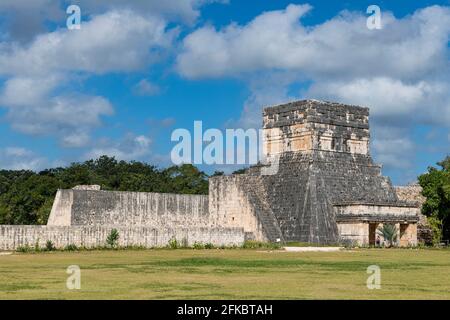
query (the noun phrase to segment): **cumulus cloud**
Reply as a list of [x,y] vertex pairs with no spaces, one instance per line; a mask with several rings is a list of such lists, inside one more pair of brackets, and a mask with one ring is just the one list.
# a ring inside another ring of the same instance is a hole
[[371,107],[370,108],[371,114],[375,119],[389,122],[393,122],[397,125],[409,126],[413,122],[447,125],[450,123],[450,98],[448,94],[450,90],[450,83],[444,82],[423,80],[416,82],[404,82],[398,79],[387,78],[383,77],[378,77],[369,79],[359,78],[347,81],[323,81],[315,83],[311,86],[306,94],[309,97],[313,97],[325,99],[336,99],[341,102]]
[[[448,96],[450,67],[448,43],[450,34],[450,8],[434,6],[419,10],[411,15],[397,20],[390,12],[383,12],[383,30],[369,30],[366,26],[366,17],[361,13],[344,12],[321,24],[305,27],[300,20],[307,14],[312,14],[310,5],[289,5],[286,9],[264,13],[243,26],[232,23],[219,31],[210,26],[202,27],[184,38],[182,51],[177,58],[177,71],[189,79],[232,76],[247,79],[252,89],[252,99],[261,106],[265,102],[256,100],[254,96],[264,96],[270,85],[255,91],[252,83],[256,73],[267,73],[286,74],[288,81],[284,80],[282,84],[286,87],[298,80],[309,84],[309,89],[300,96],[311,98],[322,98],[370,106],[374,117],[396,119],[426,108],[428,112],[416,113],[424,115],[419,121],[430,123],[450,123],[450,102]],[[278,82],[278,92],[275,96],[285,96]],[[249,106],[247,101],[244,111],[244,117]]]
[[136,95],[147,96],[151,96],[156,95],[160,93],[162,89],[156,84],[153,83],[146,79],[143,79],[140,81],[134,86],[133,91]]
[[8,39],[15,42],[25,43],[33,39],[36,35],[40,34],[48,29],[48,22],[64,25],[67,18],[66,9],[69,5],[79,5],[81,9],[82,21],[87,21],[93,16],[100,15],[112,10],[129,10],[145,16],[159,16],[171,21],[192,25],[197,20],[200,15],[200,7],[214,2],[227,3],[227,0],[137,0],[130,1],[116,0],[35,0],[31,1],[27,0],[2,0],[0,3],[0,14],[2,14],[1,30],[3,30],[3,35],[0,31],[0,38]]
[[246,100],[242,111],[240,117],[237,121],[233,120],[228,121],[226,127],[258,128],[260,127],[262,122],[261,115],[261,108],[273,105],[284,103],[290,101],[295,100],[296,96],[291,96],[288,92],[288,85],[296,78],[292,75],[285,72],[279,73],[275,72],[271,72],[257,75],[248,79],[249,87],[251,92],[249,96]]
[[207,4],[215,2],[223,3],[227,3],[227,0],[166,0],[162,1],[158,0],[137,0],[132,1],[114,0],[76,0],[71,2],[71,3],[80,5],[87,13],[97,13],[114,9],[128,9],[145,14],[157,14],[171,20],[184,22],[190,24],[194,23],[200,15],[200,7]]
[[[316,98],[366,106],[371,108],[372,133],[375,138],[373,148],[377,160],[384,162],[390,167],[398,167],[399,158],[410,158],[418,150],[410,138],[415,125],[450,126],[450,51],[448,45],[450,34],[450,7],[432,6],[420,9],[408,16],[396,18],[389,12],[383,11],[381,30],[369,30],[366,26],[365,12],[354,12],[344,11],[323,23],[305,26],[302,22],[303,17],[314,13],[310,5],[290,5],[282,10],[272,11],[263,13],[244,25],[233,23],[220,29],[207,25],[196,30],[184,38],[181,52],[176,59],[176,68],[179,74],[189,79],[233,77],[246,81],[251,92],[245,103],[239,124],[259,127],[261,108],[270,104],[302,98]],[[266,85],[255,85],[255,80],[263,73],[266,79],[273,77],[276,81],[266,81]],[[390,137],[384,137],[381,130],[390,131]],[[292,85],[302,88],[292,93]],[[412,162],[405,160],[402,165],[410,166]],[[401,126],[401,132],[392,130]]]
[[54,74],[50,74],[46,77],[38,77],[18,76],[10,78],[6,80],[2,89],[0,97],[0,104],[6,106],[13,108],[33,105],[35,103],[39,104],[45,101],[47,96],[51,93],[56,86],[64,80],[60,75]]
[[7,147],[0,150],[0,168],[7,170],[32,170],[37,171],[42,169],[48,165],[48,160],[44,158],[37,155],[33,152],[27,149],[19,147]]
[[218,31],[211,26],[202,27],[186,37],[183,42],[183,52],[178,56],[177,65],[179,72],[188,78],[211,77],[240,74],[261,70],[298,70],[310,76],[342,77],[391,75],[414,78],[424,73],[449,68],[447,43],[450,32],[450,8],[433,6],[418,11],[411,16],[401,19],[396,19],[388,12],[383,13],[383,29],[374,31],[366,28],[366,17],[360,13],[345,12],[321,24],[309,27],[302,25],[301,18],[311,11],[312,7],[308,5],[290,5],[284,10],[266,12],[257,17],[246,25],[232,24]]
[[96,146],[91,149],[84,157],[87,159],[97,158],[103,155],[113,156],[117,159],[122,160],[143,160],[150,155],[150,147],[152,142],[150,138],[143,135],[135,135],[130,133],[126,135],[121,140],[117,141],[112,141],[108,139],[104,139],[98,142]]
[[52,92],[60,79],[59,76],[50,76],[46,78],[36,78],[18,77],[7,80],[0,95],[0,105],[7,107],[6,119],[10,122],[12,128],[20,132],[32,135],[41,135],[54,134],[59,137],[62,145],[68,147],[79,147],[84,145],[89,141],[88,132],[93,128],[98,127],[101,123],[101,115],[110,115],[114,112],[111,105],[104,97],[77,94],[69,95],[52,95]]
[[64,19],[64,13],[60,8],[58,0],[35,0],[31,1],[27,0],[2,0],[0,3],[0,14],[2,14],[3,19],[1,24],[3,32],[0,36],[7,39],[17,42],[25,43],[33,39],[34,36],[46,30],[44,23],[48,21],[53,22]]
[[377,133],[371,142],[371,150],[374,151],[377,156],[377,160],[384,165],[396,169],[409,169],[413,167],[414,160],[414,156],[405,157],[405,155],[412,155],[418,148],[417,144],[409,137],[408,128],[397,127],[386,124],[374,124],[372,127]]
[[78,96],[59,96],[52,98],[44,105],[37,105],[11,109],[7,114],[7,119],[9,119],[13,128],[21,132],[33,135],[37,135],[53,133],[60,134],[63,141],[73,141],[74,134],[86,134],[84,132],[100,125],[100,115],[112,115],[112,108],[109,102],[105,99],[101,97],[97,97],[77,95]]
[[[55,134],[63,147],[81,147],[88,144],[90,131],[101,124],[101,117],[113,114],[113,106],[103,97],[76,93],[70,87],[71,82],[79,73],[88,75],[115,72],[130,72],[142,69],[157,61],[162,51],[169,47],[177,33],[176,29],[167,30],[167,22],[159,16],[142,16],[134,12],[126,11],[110,11],[94,17],[83,24],[82,29],[73,31],[62,29],[40,35],[28,45],[6,42],[0,44],[0,75],[6,76],[6,80],[0,94],[0,106],[7,109],[6,117],[10,122],[13,129],[32,135],[43,134]],[[150,90],[148,85],[143,89]]]
[[56,31],[39,35],[29,46],[20,46],[14,43],[3,44],[0,48],[0,74],[9,75],[41,75],[50,72],[80,71],[103,74],[109,72],[121,71],[125,72],[138,70],[158,58],[159,48],[169,47],[177,30],[166,30],[166,22],[158,17],[143,17],[131,11],[110,11],[104,14],[94,17],[91,21],[85,22],[80,30],[59,29]]

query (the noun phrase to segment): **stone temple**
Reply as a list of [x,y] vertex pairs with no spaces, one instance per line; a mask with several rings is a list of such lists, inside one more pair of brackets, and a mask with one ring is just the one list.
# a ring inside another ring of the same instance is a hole
[[32,245],[50,240],[59,248],[69,244],[92,246],[103,245],[108,234],[113,227],[120,233],[120,245],[137,245],[149,247],[165,246],[172,238],[189,245],[196,242],[211,243],[218,245],[240,245],[246,240],[291,242],[295,241],[325,244],[348,242],[363,245],[375,245],[376,229],[384,223],[395,224],[400,232],[399,245],[415,245],[417,241],[417,226],[420,210],[416,203],[400,201],[389,179],[381,175],[381,166],[374,163],[369,152],[369,109],[361,107],[314,100],[304,100],[266,108],[263,112],[264,153],[271,162],[250,167],[245,173],[210,178],[209,195],[183,195],[150,193],[102,191],[98,186],[83,186],[68,190],[58,190],[47,226],[0,226],[0,249],[13,249],[26,244]]
[[403,245],[417,243],[417,223],[419,215],[417,204],[400,201],[389,179],[381,175],[381,165],[374,164],[369,152],[369,109],[360,107],[312,100],[305,100],[267,108],[263,112],[263,127],[265,142],[265,152],[269,158],[276,158],[279,163],[278,173],[271,175],[261,174],[262,166],[256,166],[249,169],[247,174],[212,178],[210,184],[210,210],[220,212],[230,220],[231,225],[242,225],[249,236],[258,239],[320,243],[336,243],[343,240],[366,244],[374,244],[378,225],[385,223],[395,223],[402,236],[399,242]]

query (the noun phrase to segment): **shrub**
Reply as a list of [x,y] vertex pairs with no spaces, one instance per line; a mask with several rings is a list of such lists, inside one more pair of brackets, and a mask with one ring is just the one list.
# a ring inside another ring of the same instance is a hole
[[26,253],[32,251],[32,249],[27,243],[26,245],[17,247],[16,251],[19,252]]
[[65,249],[67,251],[77,251],[78,249],[78,247],[74,244],[70,244],[66,246]]
[[205,245],[200,242],[195,242],[193,245],[193,249],[197,249],[197,250],[201,249],[205,249]]
[[106,240],[106,243],[108,247],[113,248],[117,247],[119,238],[119,233],[117,229],[112,229]]
[[178,241],[177,242],[176,238],[172,238],[170,239],[168,244],[171,249],[178,249],[180,247]]
[[215,247],[212,243],[209,243],[205,244],[205,249],[214,249]]
[[353,239],[343,238],[340,237],[337,244],[335,245],[339,246],[343,246],[346,249],[351,249],[359,247],[358,241]]
[[38,252],[41,251],[39,243],[39,239],[37,239],[35,243],[34,250],[34,251]]
[[51,240],[47,240],[46,245],[46,251],[54,251],[56,249],[52,241]]

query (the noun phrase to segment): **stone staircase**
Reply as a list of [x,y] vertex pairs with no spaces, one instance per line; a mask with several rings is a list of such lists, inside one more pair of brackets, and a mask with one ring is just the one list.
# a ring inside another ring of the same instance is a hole
[[243,186],[250,202],[251,202],[259,221],[261,224],[265,235],[270,242],[276,242],[278,238],[282,242],[284,241],[282,233],[277,220],[273,213],[267,200],[266,192],[263,188],[263,184],[260,177],[254,177],[256,183],[252,184],[246,184]]

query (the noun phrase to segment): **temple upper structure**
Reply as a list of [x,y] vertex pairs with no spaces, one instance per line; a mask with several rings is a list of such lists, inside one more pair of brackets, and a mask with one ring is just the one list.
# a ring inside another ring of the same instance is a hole
[[281,153],[292,152],[299,152],[310,153],[316,151],[331,151],[365,155],[369,155],[369,109],[365,108],[334,103],[326,103],[315,100],[304,100],[267,108],[263,111],[263,129],[265,141],[264,149],[268,156]]

